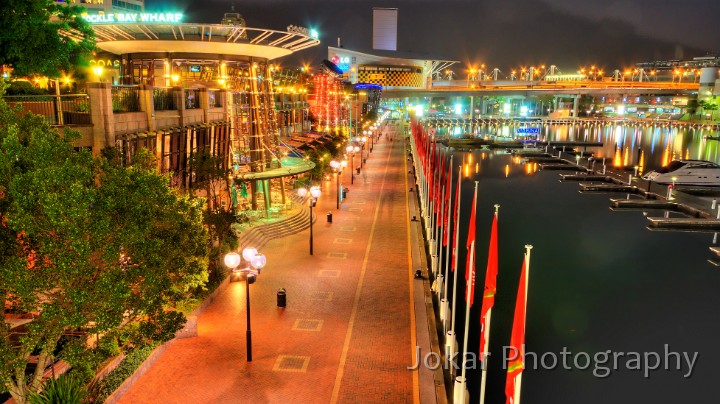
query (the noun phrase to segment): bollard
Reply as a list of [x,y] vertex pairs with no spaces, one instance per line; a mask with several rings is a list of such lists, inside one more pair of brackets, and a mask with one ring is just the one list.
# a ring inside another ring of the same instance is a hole
[[712,210],[716,209],[717,203],[717,199],[713,199],[712,201],[711,210]]
[[668,185],[667,190],[666,199],[668,200],[672,199],[672,185]]
[[286,289],[284,288],[279,288],[277,292],[277,307],[281,308],[285,308],[286,306]]
[[629,176],[628,185],[632,185],[633,174],[629,174]]
[[602,174],[605,175],[606,173],[606,167],[604,163],[603,165],[603,169]]
[[328,212],[327,215],[327,221],[328,223],[332,223],[332,216],[333,218],[332,212]]
[[716,219],[719,220],[720,220],[720,210],[719,208],[718,213]]

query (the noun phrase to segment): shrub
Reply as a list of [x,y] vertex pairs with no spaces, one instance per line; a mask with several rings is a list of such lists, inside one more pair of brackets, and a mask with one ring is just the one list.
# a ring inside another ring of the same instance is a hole
[[29,402],[32,404],[80,404],[87,395],[83,380],[73,375],[62,375],[57,379],[48,379],[44,386],[42,391],[38,393],[32,393],[29,397]]
[[134,373],[137,369],[148,357],[155,347],[155,345],[145,345],[134,349],[128,353],[124,360],[118,366],[96,385],[94,392],[96,395],[95,400],[98,402],[103,402],[129,377]]

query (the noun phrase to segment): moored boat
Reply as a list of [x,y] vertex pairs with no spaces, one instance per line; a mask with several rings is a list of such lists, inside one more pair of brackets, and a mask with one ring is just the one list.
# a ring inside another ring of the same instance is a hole
[[720,165],[709,161],[699,160],[674,160],[667,166],[657,170],[649,172],[642,177],[643,179],[655,182],[659,184],[688,185],[709,186],[720,186]]

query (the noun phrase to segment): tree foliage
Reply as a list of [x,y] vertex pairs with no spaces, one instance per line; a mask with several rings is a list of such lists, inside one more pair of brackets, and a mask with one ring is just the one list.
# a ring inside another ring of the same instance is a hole
[[[42,384],[42,371],[49,362],[61,336],[71,330],[93,334],[108,331],[128,320],[143,321],[149,333],[164,339],[179,326],[177,315],[166,312],[168,305],[185,297],[190,289],[202,287],[207,279],[207,233],[202,224],[202,207],[170,187],[168,178],[142,165],[120,167],[103,158],[95,158],[87,151],[75,151],[71,143],[75,135],[69,132],[61,136],[37,116],[27,115],[20,118],[0,99],[0,280],[0,299],[8,310],[33,314],[33,321],[26,325],[27,333],[18,337],[4,324],[0,330],[0,379],[17,401],[22,402]],[[26,376],[31,355],[37,358],[37,368],[30,378]]]
[[[87,22],[79,16],[86,10],[82,6],[57,4],[51,0],[3,0],[0,5],[0,65],[12,66],[15,76],[24,76],[39,74],[51,77],[59,77],[62,70],[68,72],[75,66],[84,66],[95,46],[94,33]],[[72,32],[72,37],[65,35]]]

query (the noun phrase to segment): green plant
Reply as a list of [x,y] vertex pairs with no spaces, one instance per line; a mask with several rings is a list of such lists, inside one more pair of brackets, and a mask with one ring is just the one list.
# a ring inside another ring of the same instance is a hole
[[126,379],[132,375],[135,371],[147,358],[152,352],[156,345],[144,345],[136,348],[129,352],[124,360],[111,372],[97,384],[93,392],[96,393],[95,401],[100,402],[104,402]]
[[38,393],[32,393],[29,397],[29,402],[33,404],[80,404],[87,395],[86,389],[82,379],[72,375],[62,375],[57,379],[49,379],[45,384],[42,391]]
[[98,350],[92,349],[88,349],[83,340],[79,338],[74,338],[64,345],[62,352],[63,359],[71,365],[73,374],[79,378],[86,382],[92,379],[96,372],[99,365],[106,358]]
[[76,110],[75,112],[89,112],[90,108],[89,102],[86,101],[82,101],[75,104]]
[[121,351],[120,347],[116,338],[114,335],[110,334],[111,335],[107,335],[100,339],[98,348],[102,354],[109,357],[118,355]]

